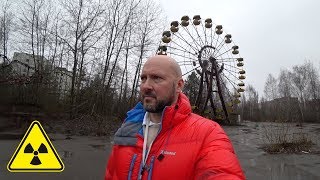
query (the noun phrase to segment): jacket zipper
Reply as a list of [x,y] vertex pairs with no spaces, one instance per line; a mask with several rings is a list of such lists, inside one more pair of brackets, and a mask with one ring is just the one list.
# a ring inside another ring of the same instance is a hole
[[153,165],[154,165],[155,156],[152,156],[151,159],[150,166],[148,170],[148,180],[151,180],[152,178]]
[[[150,165],[148,169],[147,168],[148,172],[148,180],[151,180],[152,176],[153,167],[155,158],[155,156],[152,156],[151,159]],[[162,122],[164,113],[167,107],[165,107],[162,113],[161,118],[161,125],[157,134],[154,140],[152,141],[154,142],[158,137],[162,129]],[[139,180],[142,178],[142,175],[145,169],[143,168],[146,168],[142,166],[143,162],[141,162],[139,170],[138,179]],[[175,111],[172,117],[173,119],[175,115],[177,111],[176,111],[177,109],[175,105]],[[142,135],[139,132],[138,137],[139,137],[143,139],[144,139]],[[167,143],[168,142],[166,142],[165,147]],[[151,147],[152,145],[153,143],[151,143]],[[149,148],[151,148],[150,146]],[[146,158],[148,158],[147,156]]]
[[131,161],[129,170],[128,177],[128,178],[126,179],[131,180],[132,173],[134,166],[137,156],[137,154],[134,154]]

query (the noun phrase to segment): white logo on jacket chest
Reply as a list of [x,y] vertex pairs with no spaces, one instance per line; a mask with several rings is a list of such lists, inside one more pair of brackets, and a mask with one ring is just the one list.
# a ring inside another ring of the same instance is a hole
[[163,150],[161,150],[161,154],[168,155],[170,155],[175,156],[176,154],[176,152],[169,151]]

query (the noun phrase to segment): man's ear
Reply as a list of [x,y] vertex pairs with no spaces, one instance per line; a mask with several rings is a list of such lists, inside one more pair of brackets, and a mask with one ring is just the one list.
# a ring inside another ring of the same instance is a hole
[[177,92],[182,92],[184,85],[184,81],[182,78],[178,80],[177,87]]

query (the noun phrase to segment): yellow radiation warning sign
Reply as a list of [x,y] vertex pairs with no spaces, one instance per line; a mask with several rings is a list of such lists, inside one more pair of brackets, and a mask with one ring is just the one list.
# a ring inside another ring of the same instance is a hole
[[11,159],[7,167],[10,172],[60,172],[64,170],[64,165],[55,149],[54,148],[49,138],[46,134],[39,121],[33,121],[16,150]]

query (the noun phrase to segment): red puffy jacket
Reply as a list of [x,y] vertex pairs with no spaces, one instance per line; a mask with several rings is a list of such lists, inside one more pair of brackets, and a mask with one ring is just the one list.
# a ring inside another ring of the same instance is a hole
[[146,168],[142,168],[142,152],[143,146],[142,123],[145,112],[140,102],[135,108],[128,112],[126,119],[115,135],[113,148],[106,169],[105,180],[110,179],[137,179],[139,174],[142,174],[142,179],[157,179],[161,180],[174,179],[203,179],[228,180],[245,179],[239,163],[230,141],[220,125],[213,121],[204,118],[195,114],[191,113],[191,107],[189,101],[185,95],[180,93],[177,104],[172,106],[166,107],[162,115],[162,126],[157,137],[155,139],[151,148],[146,164]]

